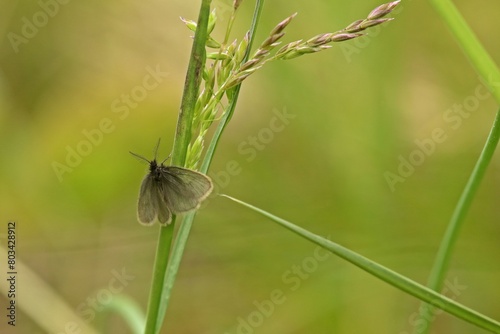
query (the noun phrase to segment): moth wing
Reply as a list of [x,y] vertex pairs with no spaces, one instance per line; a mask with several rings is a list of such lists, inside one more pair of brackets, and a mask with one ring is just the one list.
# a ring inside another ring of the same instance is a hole
[[165,168],[163,176],[163,198],[167,204],[169,209],[174,213],[180,213],[189,211],[198,208],[201,202],[208,197],[213,189],[213,184],[209,177],[201,173],[180,167],[173,166],[169,166]]
[[156,204],[158,209],[157,211],[158,215],[157,216],[158,220],[161,225],[166,225],[170,224],[172,218],[172,214],[168,207],[167,203],[165,201],[163,196],[162,195],[160,187],[155,187],[155,198],[152,200],[156,200],[157,204]]
[[148,174],[144,179],[141,186],[138,204],[138,219],[141,224],[146,225],[152,225],[157,218],[161,225],[168,225],[171,221],[172,215],[167,205],[162,196],[160,188],[151,175]]
[[153,199],[157,196],[157,192],[154,185],[153,179],[151,175],[147,175],[143,180],[141,185],[138,203],[137,211],[137,215],[139,223],[146,225],[152,225],[157,215],[157,201]]

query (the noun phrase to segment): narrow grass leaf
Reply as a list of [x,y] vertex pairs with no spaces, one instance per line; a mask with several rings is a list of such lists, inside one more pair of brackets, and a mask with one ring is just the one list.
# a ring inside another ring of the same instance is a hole
[[329,240],[313,233],[252,205],[227,195],[222,195],[268,218],[289,230],[329,251],[353,264],[376,277],[397,288],[419,299],[435,306],[457,317],[477,326],[495,333],[500,333],[500,323],[453,300],[436,292],[369,259],[359,254]]

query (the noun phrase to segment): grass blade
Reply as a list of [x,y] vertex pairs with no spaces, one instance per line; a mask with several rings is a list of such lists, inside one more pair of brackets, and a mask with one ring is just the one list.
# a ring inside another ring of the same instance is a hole
[[[428,286],[433,290],[438,291],[442,289],[443,285],[455,245],[458,239],[461,228],[479,187],[483,179],[488,166],[490,163],[500,138],[500,109],[496,115],[493,125],[482,152],[466,184],[453,213],[442,240],[429,278]],[[433,307],[425,307],[422,313],[422,319],[432,319]],[[426,326],[425,332],[428,332],[431,326]]]
[[315,234],[309,231],[252,205],[226,195],[222,195],[268,218],[289,230],[329,251],[342,258],[391,285],[417,298],[441,309],[472,324],[495,333],[500,333],[500,323],[463,305],[403,276],[365,257],[331,241]]
[[[500,131],[500,110],[496,116],[483,150],[473,170],[456,206],[438,250],[429,278],[428,286],[435,291],[441,290],[452,257],[455,244],[458,239],[461,228],[482,180],[498,143]],[[448,0],[431,0],[432,4],[443,20],[447,24],[466,56],[480,76],[482,80],[500,104],[500,70],[484,48],[453,3]],[[431,319],[432,307],[425,307],[421,316],[421,320]],[[431,326],[426,326],[423,333],[428,333]]]
[[485,84],[495,97],[498,103],[500,103],[500,70],[468,25],[458,10],[450,0],[429,0],[453,34],[462,50],[482,79]]

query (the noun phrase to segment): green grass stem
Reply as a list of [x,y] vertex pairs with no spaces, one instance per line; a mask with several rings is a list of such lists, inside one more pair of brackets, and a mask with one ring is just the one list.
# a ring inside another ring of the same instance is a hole
[[[455,208],[440,245],[436,257],[428,282],[428,286],[435,291],[440,291],[443,286],[453,253],[455,246],[459,237],[459,233],[479,187],[483,179],[488,166],[490,163],[500,138],[500,109],[496,115],[493,125],[479,158],[468,180]],[[421,319],[432,319],[432,307],[425,307]],[[427,333],[431,327],[429,323],[425,328],[424,333]]]
[[[187,72],[183,96],[177,126],[172,155],[172,165],[184,166],[187,150],[191,139],[191,135],[194,111],[197,98],[203,70],[205,63],[205,44],[208,36],[207,29],[210,11],[211,0],[202,0],[200,11],[189,64]],[[166,309],[166,306],[160,305],[164,300],[163,296],[165,274],[168,264],[175,223],[175,215],[171,224],[160,228],[153,272],[153,279],[149,297],[146,324],[144,334],[154,334],[158,333],[162,325],[164,315],[159,313],[159,309]]]
[[145,317],[140,307],[136,301],[129,297],[117,294],[119,295],[114,295],[111,301],[103,306],[103,312],[113,312],[119,315],[125,322],[129,327],[133,334],[140,334],[143,332],[145,323]]
[[[156,329],[159,330],[161,328],[168,305],[170,300],[171,294],[180,265],[182,257],[184,252],[196,213],[197,212],[191,212],[184,215],[172,248],[170,262],[163,264],[167,267],[161,267],[163,272],[161,284],[162,288],[161,300],[158,302],[159,306],[156,315]],[[234,88],[229,106],[229,110],[224,115],[211,141],[200,170],[203,173],[207,173],[209,167],[214,155],[217,144],[226,125],[234,111],[239,93],[240,85]],[[261,14],[263,5],[263,0],[258,0],[256,4],[254,16],[250,33],[251,38],[245,59],[247,59],[257,27],[257,23]],[[177,142],[184,142],[181,137]],[[193,102],[195,104],[196,98]]]
[[450,0],[430,0],[431,3],[444,22],[445,22],[465,54],[485,84],[495,97],[496,101],[500,104],[500,70],[468,25],[459,11]]
[[[440,245],[429,277],[428,286],[437,292],[442,289],[460,231],[475,196],[498,143],[500,132],[500,110],[496,116],[485,145],[455,208]],[[431,3],[447,25],[465,54],[485,84],[496,99],[500,104],[500,71],[494,61],[489,55],[452,2],[448,0],[431,0]],[[420,319],[431,319],[432,307],[425,307]],[[431,327],[429,323],[422,333],[429,333]]]

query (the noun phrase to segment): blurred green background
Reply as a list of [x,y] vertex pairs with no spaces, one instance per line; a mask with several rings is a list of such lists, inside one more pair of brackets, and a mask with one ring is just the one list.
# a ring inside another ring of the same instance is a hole
[[[446,224],[487,136],[498,103],[486,96],[479,79],[428,2],[406,0],[393,16],[396,20],[370,31],[367,37],[334,45],[331,50],[288,61],[270,63],[244,82],[237,110],[220,144],[210,174],[218,185],[218,191],[240,198],[350,248],[421,283],[425,283]],[[1,160],[0,169],[1,236],[3,246],[9,220],[17,221],[17,258],[43,279],[73,310],[102,333],[129,333],[127,325],[117,316],[98,311],[107,302],[99,301],[116,273],[124,270],[132,278],[114,295],[129,296],[145,311],[159,227],[141,227],[134,218],[138,189],[147,167],[129,155],[128,150],[150,157],[157,138],[162,137],[161,157],[170,153],[191,44],[191,34],[178,17],[197,19],[199,1],[72,1],[50,8],[50,0],[34,1],[3,1],[1,18],[0,121]],[[409,333],[422,324],[415,321],[420,302],[338,259],[317,251],[315,246],[224,198],[213,197],[197,215],[162,332],[179,334],[196,333]],[[499,219],[500,156],[496,154],[467,219],[450,269],[447,295],[493,318],[500,318]],[[300,13],[287,29],[286,42],[340,29],[371,12],[381,1],[275,1],[267,1],[255,44],[263,40],[276,23],[295,12]],[[474,2],[462,0],[455,2],[494,59],[500,63],[499,23],[493,14],[500,9],[499,1]],[[418,157],[416,141],[428,143],[434,130],[441,128],[447,140],[434,146],[408,175],[391,187],[386,180],[386,172],[397,174],[401,160]],[[446,314],[438,314],[432,333],[481,333],[485,332]],[[1,333],[46,333],[28,314],[19,311],[15,330],[8,326],[2,313]],[[249,27],[254,2],[243,1],[233,35],[239,39]],[[220,20],[213,36],[221,37],[229,16],[230,0],[213,0]],[[266,137],[273,117],[285,112],[293,116],[283,130]],[[267,311],[258,311],[275,291],[281,292],[280,302]],[[97,295],[95,318],[81,313]],[[254,159],[242,151],[260,136]],[[226,173],[235,160],[241,170],[229,178]],[[30,290],[21,272],[18,293]],[[67,165],[67,158],[74,165],[57,173],[53,166]],[[84,151],[84,156],[68,158],[70,150]],[[42,11],[54,13],[44,24]],[[41,25],[30,30],[25,20]],[[84,144],[90,132],[95,144]],[[456,111],[461,105],[464,111],[458,119]],[[50,301],[32,300],[33,304],[44,304]],[[137,97],[127,105],[127,95]],[[149,73],[157,71],[156,82]],[[8,300],[2,294],[1,305]]]

